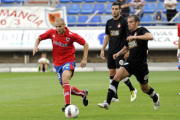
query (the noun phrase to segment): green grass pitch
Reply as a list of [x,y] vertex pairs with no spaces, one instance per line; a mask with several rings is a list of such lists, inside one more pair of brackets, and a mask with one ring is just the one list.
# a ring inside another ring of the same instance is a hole
[[[156,92],[160,94],[160,101],[161,107],[156,111],[154,110],[153,105],[152,99],[141,91],[139,84],[136,80],[134,76],[130,77],[131,82],[138,91],[137,98],[134,102],[130,102],[130,93],[128,87],[122,82],[120,82],[118,90],[119,100],[121,100],[117,103],[112,103],[109,110],[102,109],[97,106],[98,103],[103,102],[106,98],[107,92],[109,85],[109,72],[75,72],[74,77],[71,79],[70,84],[82,90],[87,88],[89,91],[88,97],[89,101],[89,105],[85,108],[82,103],[82,98],[76,96],[72,96],[71,103],[75,105],[79,108],[80,112],[79,116],[75,119],[82,120],[180,120],[180,95],[176,95],[180,90],[180,86],[179,75],[178,71],[162,72],[158,72],[154,71],[149,73],[149,85],[154,88]],[[61,109],[65,105],[63,94],[63,90],[59,84],[59,82],[55,73],[0,73],[0,120],[63,120],[67,119]]]

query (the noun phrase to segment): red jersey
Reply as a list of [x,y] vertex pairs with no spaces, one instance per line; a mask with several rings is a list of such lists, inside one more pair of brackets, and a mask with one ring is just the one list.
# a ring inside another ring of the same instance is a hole
[[178,37],[180,37],[180,22],[178,25]]
[[47,39],[51,39],[52,41],[53,48],[52,52],[54,64],[56,66],[60,66],[64,64],[65,63],[75,61],[75,48],[73,44],[73,42],[76,42],[80,44],[80,45],[84,45],[86,41],[80,36],[77,34],[70,31],[69,30],[67,27],[65,27],[66,31],[64,34],[60,35],[57,33],[56,29],[51,29],[47,31],[43,34],[39,36],[41,39],[42,40]]

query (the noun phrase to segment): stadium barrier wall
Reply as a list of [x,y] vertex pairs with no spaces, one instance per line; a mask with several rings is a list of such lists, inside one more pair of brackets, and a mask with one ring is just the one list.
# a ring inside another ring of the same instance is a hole
[[[48,29],[13,29],[15,30],[9,29],[4,29],[4,30],[0,32],[0,42],[3,44],[0,44],[0,51],[11,51],[15,50],[24,51],[30,51],[33,49],[35,41],[38,37],[38,36],[43,33]],[[148,29],[152,34],[154,38],[154,40],[149,42],[148,46],[150,50],[173,50],[177,49],[178,38],[177,35],[177,27],[171,27],[167,26],[161,27],[156,26],[154,27],[147,27]],[[105,35],[105,27],[92,27],[91,29],[88,27],[79,28],[81,27],[75,27],[74,29],[68,28],[73,32],[77,33],[81,36],[88,42],[89,46],[89,50],[100,50],[103,44],[103,42]],[[52,43],[50,39],[48,40],[43,40],[39,46],[40,49],[45,50],[51,51],[52,49]],[[83,48],[82,46],[76,43],[74,43],[76,50],[82,50]]]
[[[34,56],[32,56],[32,51],[34,44],[35,41],[39,34],[41,34],[51,28],[43,29],[16,29],[10,28],[12,29],[1,29],[0,36],[0,42],[1,40],[0,49],[0,64],[18,64],[16,63],[27,65],[27,64],[36,63],[40,56],[42,51],[48,52],[47,53],[47,57],[50,61],[51,63],[53,62],[51,50],[52,49],[50,40],[44,41],[43,42],[45,43],[41,43],[39,52]],[[175,26],[149,26],[147,27],[153,35],[155,39],[151,42],[149,42],[150,46],[149,47],[149,53],[148,58],[149,62],[176,62],[177,60],[176,56],[177,50],[178,37],[177,36],[177,27]],[[105,63],[108,61],[100,59],[100,50],[102,46],[103,42],[105,27],[69,27],[70,31],[76,32],[86,39],[90,46],[88,58],[88,63]],[[76,51],[76,62],[78,63],[81,61],[83,53],[82,47],[81,47],[76,44],[75,43]],[[6,65],[4,67],[0,66],[0,68],[3,68],[3,71],[11,71],[12,66]],[[35,68],[30,71],[32,71],[36,70],[36,66],[30,66],[26,68]],[[105,55],[107,55],[107,48],[105,51]],[[19,68],[24,68],[21,66],[19,66]],[[19,70],[16,69],[18,72],[20,69]]]

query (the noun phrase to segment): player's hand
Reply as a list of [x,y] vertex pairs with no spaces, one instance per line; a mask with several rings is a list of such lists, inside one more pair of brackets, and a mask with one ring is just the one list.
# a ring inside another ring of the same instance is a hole
[[124,55],[124,59],[127,59],[129,56],[129,52]]
[[121,5],[122,10],[124,7],[125,9],[125,5]]
[[38,47],[34,47],[33,52],[33,57],[35,54],[39,49]]
[[113,59],[117,59],[119,55],[118,53],[114,54],[113,55]]
[[101,59],[105,60],[106,58],[104,56],[104,51],[102,49],[100,55]]
[[81,64],[82,69],[83,68],[86,67],[87,61],[87,59],[82,59]]
[[136,39],[136,36],[128,36],[126,40],[130,40],[128,41],[130,42],[135,39]]

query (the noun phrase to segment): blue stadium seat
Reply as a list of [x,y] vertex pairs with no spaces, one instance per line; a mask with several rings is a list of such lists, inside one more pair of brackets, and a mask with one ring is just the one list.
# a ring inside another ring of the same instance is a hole
[[70,2],[70,0],[59,0],[59,3],[66,3]]
[[159,0],[160,2],[164,2],[164,0]]
[[21,3],[21,1],[24,2],[24,0],[16,0],[17,3]]
[[152,2],[156,2],[158,0],[147,0],[145,1]]
[[155,5],[155,3],[146,3],[144,7],[144,13],[154,13],[156,8]]
[[96,16],[92,17],[92,18],[89,23],[92,23],[90,24],[88,25],[90,26],[96,26],[100,25],[101,21],[102,23],[101,19],[101,16]]
[[84,2],[95,2],[95,0],[84,0]]
[[69,26],[74,26],[76,23],[76,16],[67,16],[68,27]]
[[99,14],[103,14],[105,11],[105,9],[104,4],[100,3],[98,3],[94,4],[93,14],[94,13],[96,12],[97,9]]
[[2,4],[1,7],[11,7],[13,5],[9,4]]
[[[179,21],[177,16],[174,21],[174,22],[178,22]],[[179,23],[174,23],[177,25]]]
[[134,13],[134,8],[132,7],[130,7],[130,13],[134,14],[132,13]]
[[80,13],[83,14],[91,14],[93,12],[93,8],[92,4],[82,4],[82,8]]
[[108,20],[112,18],[112,15],[103,15],[102,18],[102,24],[100,25],[105,26],[107,21]]
[[72,2],[83,2],[83,0],[72,0]]
[[88,20],[88,16],[79,16],[78,18],[78,22],[77,26],[87,26],[87,24],[82,24],[80,23],[84,23]]
[[112,3],[108,3],[106,9],[106,14],[111,14],[111,7]]
[[180,9],[180,3],[178,3],[176,7],[176,9],[179,13]]
[[157,3],[157,9],[159,13],[161,8],[161,11],[162,9],[163,13],[166,13],[166,9],[164,7],[164,3]]
[[68,5],[66,4],[59,4],[58,3],[57,8],[62,8],[60,7],[65,6],[66,8],[66,12],[68,12]]
[[14,3],[16,1],[14,0],[3,0],[4,3]]
[[109,2],[115,2],[117,0],[109,0]]
[[107,2],[107,0],[95,0],[98,2]]
[[68,14],[76,14],[80,13],[80,4],[70,4]]
[[149,22],[152,22],[152,18],[151,15],[143,15],[142,19],[141,17],[141,22],[147,22],[147,23],[141,23],[141,25],[146,25],[144,26],[148,25],[152,25],[152,23],[148,23]]

